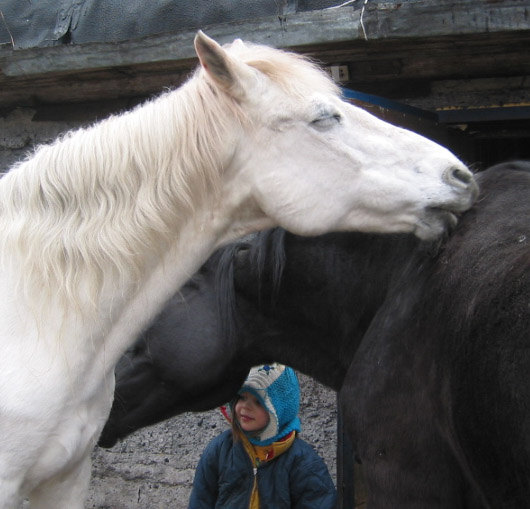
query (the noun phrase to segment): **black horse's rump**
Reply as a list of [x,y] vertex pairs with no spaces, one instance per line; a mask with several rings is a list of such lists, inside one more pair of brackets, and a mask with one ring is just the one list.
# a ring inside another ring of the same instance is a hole
[[187,410],[204,410],[230,400],[252,365],[273,360],[288,364],[340,392],[346,424],[364,467],[371,508],[439,508],[526,507],[530,498],[530,390],[525,380],[530,367],[529,341],[530,292],[528,274],[530,267],[530,163],[516,162],[496,166],[478,175],[481,197],[441,246],[424,246],[408,235],[331,234],[305,239],[275,229],[217,252],[173,300],[117,366],[116,400],[100,443],[108,446],[134,430]]

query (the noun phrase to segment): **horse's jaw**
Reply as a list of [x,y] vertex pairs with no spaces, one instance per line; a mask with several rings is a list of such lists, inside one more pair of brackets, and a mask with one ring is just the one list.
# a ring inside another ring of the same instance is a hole
[[236,182],[231,182],[226,186],[227,192],[223,201],[219,203],[212,212],[211,217],[211,223],[217,239],[216,248],[220,247],[247,235],[255,232],[265,230],[277,226],[275,221],[264,213],[250,194],[243,191],[244,186],[238,186]]

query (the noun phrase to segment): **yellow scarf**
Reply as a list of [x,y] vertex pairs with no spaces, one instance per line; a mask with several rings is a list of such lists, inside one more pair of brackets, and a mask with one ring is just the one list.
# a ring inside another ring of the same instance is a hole
[[277,457],[288,449],[292,444],[296,437],[296,433],[294,430],[282,439],[267,446],[259,446],[251,444],[243,432],[238,434],[252,463],[254,472],[254,479],[252,492],[249,507],[249,509],[259,509],[259,496],[257,482],[257,469],[260,465]]

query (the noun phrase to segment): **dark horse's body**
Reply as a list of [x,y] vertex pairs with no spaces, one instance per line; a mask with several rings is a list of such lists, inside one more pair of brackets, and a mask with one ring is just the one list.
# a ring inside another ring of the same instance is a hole
[[[229,401],[243,382],[251,366],[274,360],[290,365],[338,391],[341,386],[356,349],[371,319],[384,300],[390,280],[396,277],[395,259],[407,260],[418,244],[416,237],[404,235],[330,234],[314,238],[304,238],[276,229],[258,236],[250,242],[238,243],[217,253],[202,268],[170,301],[154,323],[122,358],[116,369],[115,401],[99,444],[110,447],[119,439],[140,428],[185,411],[207,410]],[[370,274],[370,286],[364,279]]]
[[530,164],[512,164],[504,170],[493,169],[480,178],[481,199],[464,218],[436,258],[423,260],[404,277],[407,282],[392,291],[372,322],[351,365],[340,395],[345,418],[364,467],[372,508],[466,508],[467,479],[473,485],[478,501],[472,506],[498,508],[529,508],[530,501]]
[[[101,440],[106,445],[140,427],[184,411],[210,408],[231,398],[251,365],[274,359],[291,365],[339,391],[345,420],[364,468],[371,508],[435,508],[528,507],[530,499],[530,392],[527,380],[530,364],[530,339],[528,333],[530,310],[530,163],[513,163],[492,168],[480,175],[481,197],[435,256],[422,249],[412,237],[341,234],[305,239],[285,234],[285,259],[282,263],[274,233],[261,239],[256,252],[264,263],[252,264],[253,254],[240,246],[216,255],[184,290],[185,303],[177,297],[117,367],[116,401]],[[232,295],[224,287],[234,281],[236,300],[217,313],[218,295]],[[222,267],[220,279],[216,279],[217,268]]]

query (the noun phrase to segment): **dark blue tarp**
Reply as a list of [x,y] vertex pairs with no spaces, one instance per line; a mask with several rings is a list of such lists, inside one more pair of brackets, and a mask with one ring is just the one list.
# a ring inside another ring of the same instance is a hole
[[289,13],[321,9],[342,4],[344,0],[1,0],[0,5],[0,44],[12,44],[17,49],[65,44],[76,44],[92,42],[110,42],[140,38],[145,36],[201,28],[214,24],[253,19],[274,15],[284,15]]

